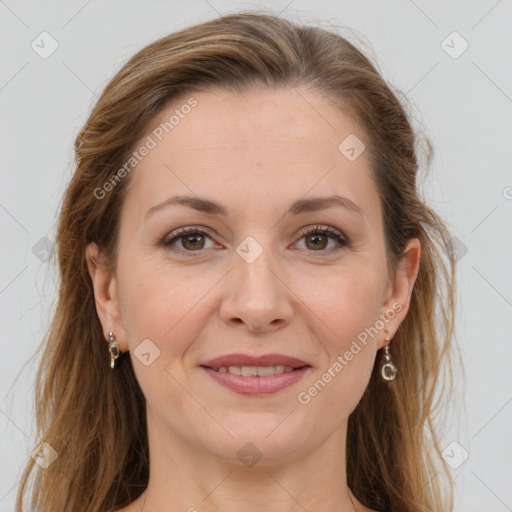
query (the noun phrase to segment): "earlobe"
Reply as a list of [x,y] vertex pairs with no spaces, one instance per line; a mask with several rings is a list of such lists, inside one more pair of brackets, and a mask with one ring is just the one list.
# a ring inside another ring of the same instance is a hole
[[382,336],[379,337],[378,344],[378,348],[382,348],[387,343],[385,339],[388,336],[392,339],[408,312],[412,293],[420,267],[421,244],[418,238],[412,238],[407,243],[404,249],[403,256],[394,275],[389,284],[388,291],[388,295],[383,305],[383,309],[382,313],[388,320]]
[[124,352],[127,350],[125,338],[125,330],[123,327],[121,311],[119,306],[117,280],[115,275],[111,270],[99,248],[96,243],[90,243],[86,248],[86,258],[89,274],[93,285],[96,310],[103,330],[103,334],[106,340],[109,332],[114,332],[116,336],[120,350]]

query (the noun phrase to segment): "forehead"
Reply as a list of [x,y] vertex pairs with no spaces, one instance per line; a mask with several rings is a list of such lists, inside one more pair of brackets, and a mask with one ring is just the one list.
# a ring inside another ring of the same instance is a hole
[[[179,145],[180,150],[197,151],[204,151],[228,149],[232,152],[238,150],[264,146],[269,149],[276,149],[272,159],[279,155],[278,150],[286,151],[288,143],[300,142],[306,151],[321,146],[336,150],[339,143],[347,134],[358,132],[361,136],[361,131],[354,121],[339,110],[335,111],[334,104],[325,97],[295,88],[275,91],[264,88],[255,88],[242,93],[235,93],[220,89],[186,95],[172,101],[160,115],[154,119],[150,129],[161,142]],[[196,106],[187,107],[192,101]],[[286,152],[281,157],[286,158]],[[259,156],[265,156],[266,152]]]
[[366,152],[351,162],[339,149],[340,144],[349,137],[365,138],[361,129],[353,119],[334,107],[332,102],[318,94],[298,89],[288,89],[276,92],[266,89],[254,89],[240,94],[219,89],[206,92],[198,92],[175,99],[152,121],[142,141],[151,141],[152,148],[136,167],[127,199],[149,207],[175,192],[220,197],[237,201],[242,208],[249,201],[272,206],[277,201],[287,204],[309,193],[316,195],[338,192],[367,207],[377,199]]

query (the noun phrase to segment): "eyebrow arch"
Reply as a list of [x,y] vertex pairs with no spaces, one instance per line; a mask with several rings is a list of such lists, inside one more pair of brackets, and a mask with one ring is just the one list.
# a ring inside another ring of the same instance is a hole
[[[297,200],[289,208],[287,213],[293,215],[298,215],[313,212],[320,211],[337,206],[342,207],[363,216],[363,212],[360,207],[348,198],[335,194],[327,197],[316,197]],[[183,205],[201,212],[213,215],[227,216],[227,209],[220,204],[208,199],[195,196],[185,196],[184,195],[171,197],[160,203],[150,208],[145,215],[145,220],[149,216],[162,209],[175,204]]]

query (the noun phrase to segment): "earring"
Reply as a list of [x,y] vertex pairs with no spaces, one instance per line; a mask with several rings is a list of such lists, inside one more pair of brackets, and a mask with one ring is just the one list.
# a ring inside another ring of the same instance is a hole
[[115,364],[115,360],[119,357],[120,353],[116,339],[113,333],[109,332],[108,334],[109,342],[108,348],[110,353],[111,361],[110,365],[113,370]]
[[395,379],[397,373],[397,369],[393,363],[392,363],[390,354],[389,349],[390,338],[388,336],[386,339],[388,342],[384,348],[384,356],[385,362],[382,367],[381,372],[383,379],[388,380],[386,381],[391,381]]

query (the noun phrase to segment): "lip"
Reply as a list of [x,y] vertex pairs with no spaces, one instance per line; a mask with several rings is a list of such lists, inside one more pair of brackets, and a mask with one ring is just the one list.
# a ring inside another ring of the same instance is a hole
[[[290,356],[279,354],[267,354],[259,356],[254,356],[238,353],[216,357],[200,365],[207,374],[219,384],[230,390],[239,394],[257,396],[272,394],[283,390],[299,381],[311,367],[307,362]],[[253,366],[258,367],[279,366],[277,365],[288,366],[295,369],[291,372],[287,372],[275,375],[246,377],[232,374],[228,372],[217,372],[213,368],[227,367],[232,366]]]
[[239,394],[257,396],[266,395],[278,392],[298,382],[311,368],[311,366],[306,366],[296,369],[292,372],[262,377],[258,376],[250,377],[245,377],[231,374],[227,372],[218,372],[209,367],[202,366],[203,370],[213,379],[219,384],[230,390]]
[[213,368],[218,368],[224,366],[255,366],[259,367],[283,365],[284,366],[289,366],[295,369],[310,365],[306,362],[290,356],[279,354],[268,354],[260,356],[253,356],[239,353],[235,353],[217,357],[201,364],[203,366]]

